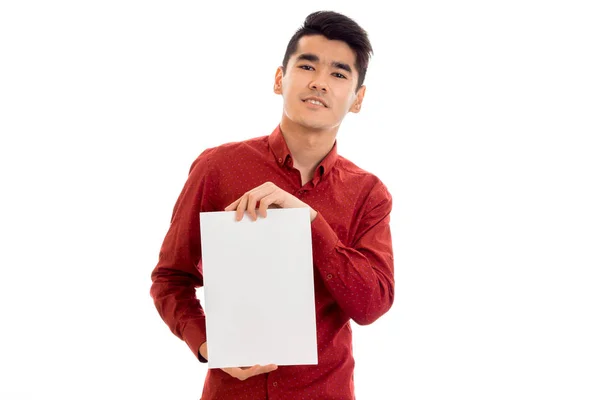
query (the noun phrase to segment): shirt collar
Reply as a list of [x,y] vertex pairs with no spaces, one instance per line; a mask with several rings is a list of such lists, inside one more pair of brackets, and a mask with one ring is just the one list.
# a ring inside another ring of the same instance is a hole
[[[288,147],[281,130],[280,125],[277,126],[268,138],[269,145],[277,163],[282,167],[287,163],[291,166],[293,162],[291,153]],[[337,139],[332,148],[318,166],[315,172],[315,177],[322,177],[330,171],[337,160],[338,156],[337,151]]]

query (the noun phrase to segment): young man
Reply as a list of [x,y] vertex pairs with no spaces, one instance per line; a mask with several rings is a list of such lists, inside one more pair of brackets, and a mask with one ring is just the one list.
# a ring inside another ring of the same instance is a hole
[[199,221],[199,213],[205,211],[235,211],[239,221],[246,212],[254,221],[258,215],[266,218],[269,207],[295,208],[304,207],[310,208],[313,254],[318,353],[318,365],[284,366],[267,365],[248,368],[209,369],[205,380],[202,399],[285,399],[354,399],[352,340],[350,318],[360,325],[371,324],[390,309],[394,296],[394,282],[392,246],[389,223],[392,204],[390,193],[380,180],[337,154],[336,137],[340,125],[347,112],[359,113],[365,93],[364,79],[372,49],[365,31],[351,19],[333,12],[317,12],[308,16],[303,25],[290,40],[282,65],[275,73],[274,92],[283,97],[283,114],[280,122],[270,135],[205,150],[192,164],[188,179],[175,205],[170,226],[161,249],[158,263],[152,273],[151,294],[160,315],[175,335],[184,340],[201,362],[207,362],[205,316],[194,290],[203,285]]

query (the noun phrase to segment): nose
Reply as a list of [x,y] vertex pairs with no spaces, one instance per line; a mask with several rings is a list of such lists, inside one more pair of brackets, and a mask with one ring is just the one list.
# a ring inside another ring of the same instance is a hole
[[327,92],[327,90],[326,85],[320,82],[316,81],[311,83],[311,89],[323,92]]
[[321,74],[316,74],[315,79],[310,83],[310,87],[311,89],[326,93],[328,90],[327,84],[325,83],[325,79],[323,75]]

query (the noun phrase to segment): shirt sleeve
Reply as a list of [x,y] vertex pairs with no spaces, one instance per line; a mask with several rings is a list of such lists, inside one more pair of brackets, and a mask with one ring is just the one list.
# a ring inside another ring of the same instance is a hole
[[174,334],[185,342],[200,361],[206,363],[208,361],[199,355],[199,346],[206,341],[205,313],[196,295],[196,288],[203,285],[200,238],[199,215],[200,211],[210,211],[211,207],[207,199],[207,186],[209,170],[209,149],[200,155],[192,164],[187,180],[175,204],[170,225],[160,250],[158,263],[152,272],[150,294],[160,316]]
[[371,324],[391,308],[394,297],[394,269],[390,222],[390,217],[392,206],[392,197],[383,184],[379,183],[378,187],[373,189],[366,202],[365,211],[359,218],[357,233],[351,246],[344,245],[322,215],[318,213],[312,224],[313,261],[327,288],[342,310],[359,325]]

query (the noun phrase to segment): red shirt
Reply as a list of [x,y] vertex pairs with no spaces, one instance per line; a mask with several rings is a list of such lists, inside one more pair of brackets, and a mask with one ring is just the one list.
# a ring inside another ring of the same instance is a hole
[[269,181],[311,206],[319,214],[311,224],[313,256],[318,355],[318,365],[280,366],[277,370],[241,381],[218,369],[208,369],[202,396],[203,400],[233,399],[237,400],[354,399],[352,340],[350,319],[361,325],[370,324],[390,309],[394,298],[394,282],[392,245],[389,222],[392,205],[391,195],[380,180],[337,154],[336,144],[317,167],[313,179],[302,186],[300,173],[296,168],[279,126],[270,135],[235,143],[230,143],[206,150],[193,162],[186,182],[174,208],[170,226],[160,251],[158,263],[152,273],[151,296],[160,315],[175,335],[185,341],[200,362],[206,362],[198,353],[199,346],[206,341],[205,315],[194,289],[203,285],[199,219],[199,212],[222,210],[249,190]]

